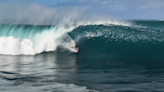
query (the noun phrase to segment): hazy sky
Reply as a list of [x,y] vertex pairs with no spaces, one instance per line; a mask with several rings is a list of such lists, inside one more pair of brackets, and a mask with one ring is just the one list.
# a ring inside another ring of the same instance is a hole
[[[52,8],[61,7],[66,7],[64,8],[71,7],[76,7],[77,9],[80,8],[84,8],[89,12],[94,12],[94,14],[102,14],[111,16],[124,19],[164,19],[164,0],[25,0],[29,2],[29,1],[33,3],[40,3],[44,5]],[[12,2],[24,2],[24,0],[0,0],[0,4],[3,3],[11,1]]]

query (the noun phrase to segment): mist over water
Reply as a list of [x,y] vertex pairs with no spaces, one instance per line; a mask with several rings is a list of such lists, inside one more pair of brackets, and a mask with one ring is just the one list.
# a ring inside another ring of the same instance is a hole
[[1,12],[0,17],[1,21],[0,23],[5,24],[9,23],[16,24],[23,24],[42,25],[52,25],[69,26],[73,26],[78,24],[82,22],[83,24],[86,22],[94,23],[91,21],[96,21],[94,22],[100,21],[113,20],[111,17],[104,14],[99,14],[92,12],[89,7],[68,6],[63,7],[57,6],[48,6],[37,3],[31,2],[25,1],[27,2],[11,2],[1,3],[0,6],[0,10]]

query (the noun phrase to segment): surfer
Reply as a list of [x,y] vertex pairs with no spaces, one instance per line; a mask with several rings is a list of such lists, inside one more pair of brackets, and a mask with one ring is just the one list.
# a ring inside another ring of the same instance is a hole
[[78,46],[75,46],[75,52],[78,53],[79,51],[79,50]]

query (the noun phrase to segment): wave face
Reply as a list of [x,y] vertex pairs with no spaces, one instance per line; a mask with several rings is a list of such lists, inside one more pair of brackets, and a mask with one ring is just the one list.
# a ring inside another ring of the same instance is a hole
[[[164,33],[163,29],[160,29],[159,31],[159,27],[156,26],[158,25],[152,26],[148,24],[150,24],[149,21],[147,25],[153,27],[151,28],[143,26],[146,24],[146,22],[144,21],[133,21],[134,26],[111,25],[95,25],[81,26],[73,30],[70,34],[71,37],[79,40],[77,44],[79,44],[80,48],[80,53],[82,56],[111,58],[123,59],[127,58],[132,59],[138,61],[145,59],[149,61],[160,61],[164,60],[163,56],[164,46]],[[138,27],[137,23],[140,22],[140,24]],[[145,24],[141,24],[144,22]],[[155,23],[157,22],[155,21],[154,21]],[[163,23],[164,25],[164,22],[162,22]]]
[[[164,50],[163,47],[164,37],[164,33],[162,25],[164,24],[164,22],[152,21],[151,22],[147,21],[131,21],[127,23],[123,23],[118,21],[116,22],[111,22],[111,21],[106,23],[104,22],[97,22],[91,23],[93,22],[85,23],[79,23],[78,25],[74,26],[65,27],[61,26],[43,25],[34,25],[6,24],[1,24],[0,27],[0,54],[11,55],[35,55],[44,52],[55,51],[59,51],[57,47],[62,47],[61,51],[65,51],[74,52],[74,47],[76,43],[80,48],[80,55],[86,57],[84,56],[91,57],[98,57],[96,56],[102,57],[117,56],[122,58],[127,57],[135,57],[133,58],[139,57],[138,59],[142,58],[143,57],[152,59],[163,59],[162,54]],[[158,23],[158,25],[154,24]]]

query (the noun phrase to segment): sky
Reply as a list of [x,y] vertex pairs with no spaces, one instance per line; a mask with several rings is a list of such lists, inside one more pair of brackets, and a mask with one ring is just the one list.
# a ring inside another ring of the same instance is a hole
[[[83,15],[87,15],[87,13],[93,13],[92,17],[93,16],[95,15],[102,14],[100,15],[110,16],[123,19],[154,19],[163,20],[164,18],[164,0],[0,0],[0,5],[2,5],[5,3],[18,3],[17,6],[23,6],[20,4],[29,3],[35,3],[40,4],[47,7],[50,7],[50,9],[54,8],[53,9],[57,8],[64,9],[60,11],[63,11],[72,8],[76,8],[76,9],[79,13],[82,9],[84,11],[85,9],[85,14]],[[8,11],[7,9],[6,13]],[[8,7],[10,7],[9,5]]]
[[164,19],[164,0],[33,0],[31,1],[37,2],[51,6],[61,6],[63,7],[68,6],[72,7],[71,6],[89,7],[91,11],[97,11],[99,13],[108,14],[108,15],[120,18],[131,19]]

